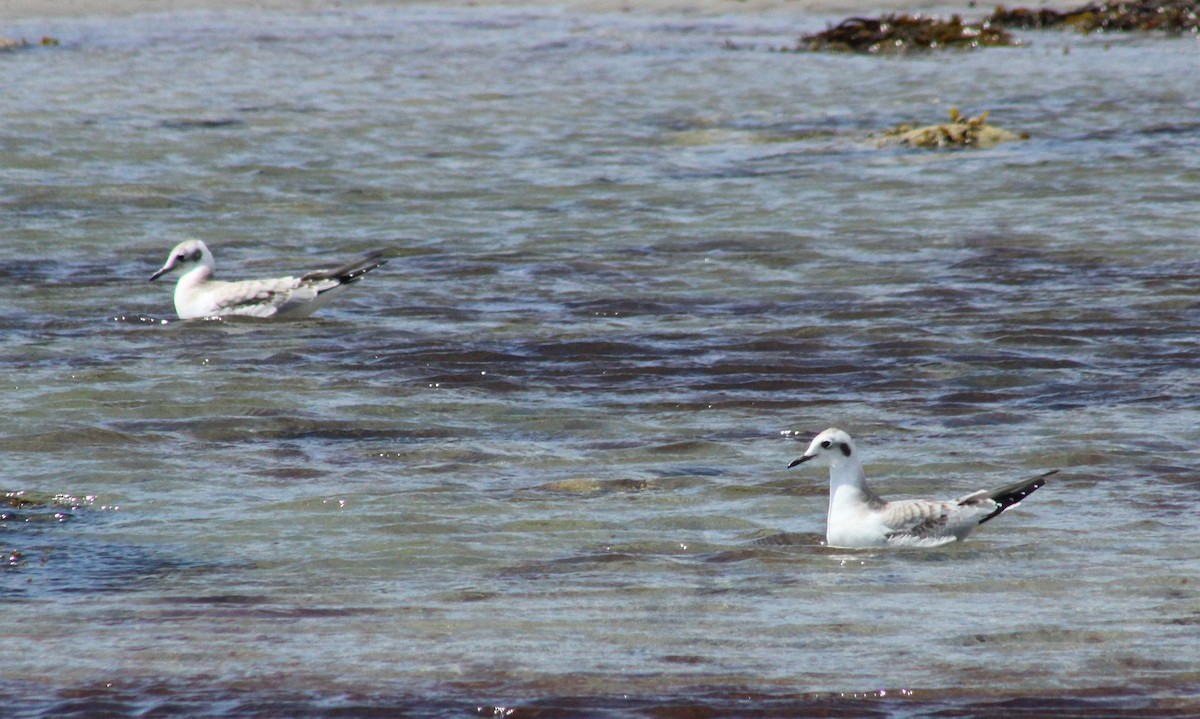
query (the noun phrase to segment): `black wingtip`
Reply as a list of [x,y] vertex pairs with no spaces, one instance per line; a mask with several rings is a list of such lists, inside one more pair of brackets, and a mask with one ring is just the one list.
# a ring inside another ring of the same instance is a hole
[[982,524],[1021,502],[1035,491],[1045,485],[1047,477],[1058,473],[1059,469],[1054,469],[1032,478],[998,488],[990,492],[990,499],[997,503],[997,508],[988,515],[980,520],[978,524]]
[[382,249],[372,251],[353,261],[339,267],[327,270],[320,270],[307,273],[300,279],[307,280],[336,279],[341,285],[356,283],[367,273],[387,263],[391,259],[383,256],[387,251]]

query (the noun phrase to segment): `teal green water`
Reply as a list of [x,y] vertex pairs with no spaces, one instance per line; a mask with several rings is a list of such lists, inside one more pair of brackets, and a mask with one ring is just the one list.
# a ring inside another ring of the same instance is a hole
[[[1195,587],[1200,298],[1195,221],[1200,212],[1200,92],[1194,81],[1196,40],[1028,34],[1024,48],[901,59],[774,53],[827,19],[786,14],[705,18],[514,9],[383,9],[310,13],[239,12],[24,22],[4,34],[55,35],[62,46],[0,55],[0,330],[7,426],[0,435],[2,489],[28,492],[0,521],[0,597],[10,629],[0,665],[0,690],[24,717],[125,713],[330,716],[341,710],[457,715],[513,705],[605,714],[737,713],[743,694],[777,710],[902,715],[934,711],[1005,712],[1003,700],[1073,698],[1072,708],[1185,715],[1195,707],[1200,590]],[[785,470],[812,433],[835,424],[854,434],[881,495],[955,495],[1059,467],[1048,486],[961,546],[923,552],[839,552],[822,547],[826,481],[820,469]],[[145,282],[178,240],[204,238],[224,279],[306,272],[382,247],[394,258],[309,321],[176,322],[167,285]],[[904,122],[941,120],[952,105],[1031,135],[1029,140],[971,153],[875,149],[871,134]]]

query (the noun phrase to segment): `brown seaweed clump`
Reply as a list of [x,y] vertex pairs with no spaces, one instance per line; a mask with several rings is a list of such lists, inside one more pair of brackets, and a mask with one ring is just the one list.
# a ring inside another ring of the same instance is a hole
[[875,54],[887,52],[947,48],[976,48],[984,46],[1010,46],[1019,44],[1007,30],[984,21],[980,23],[965,23],[958,14],[946,19],[917,15],[901,15],[889,14],[876,18],[852,17],[822,32],[802,37],[797,50],[861,52]]
[[[16,39],[0,36],[0,51],[5,51],[18,50],[34,46],[25,39]],[[55,38],[47,36],[41,39],[39,44],[43,46],[57,46],[61,43]]]
[[1086,33],[1112,31],[1161,31],[1181,33],[1200,33],[1200,0],[1134,0],[1129,2],[1091,3],[1063,12],[1043,8],[1034,10],[1023,8],[1007,9],[1000,5],[985,22],[998,26],[1027,29],[1068,28]]
[[964,148],[968,147],[985,148],[1004,142],[1028,138],[1028,134],[1014,132],[986,124],[989,111],[972,118],[963,117],[957,108],[950,108],[950,123],[917,127],[902,125],[889,131],[876,143],[880,147],[899,145],[921,148]]

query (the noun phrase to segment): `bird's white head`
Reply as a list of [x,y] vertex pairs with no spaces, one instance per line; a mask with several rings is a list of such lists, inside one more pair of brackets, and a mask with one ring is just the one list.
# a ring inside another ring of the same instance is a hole
[[210,273],[215,269],[213,258],[209,250],[201,240],[188,240],[178,244],[171,252],[165,264],[149,278],[151,282],[166,274],[176,270],[186,273],[197,267],[207,267]]
[[853,458],[857,461],[856,451],[850,435],[844,431],[836,428],[830,428],[816,435],[803,455],[789,464],[789,468],[806,462],[813,461],[825,465],[836,465]]

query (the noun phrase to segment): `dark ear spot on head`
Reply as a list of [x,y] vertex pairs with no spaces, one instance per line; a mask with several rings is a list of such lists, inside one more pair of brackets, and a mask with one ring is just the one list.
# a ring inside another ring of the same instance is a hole
[[844,456],[849,457],[851,456],[852,452],[850,445],[846,443],[840,443],[840,449]]

